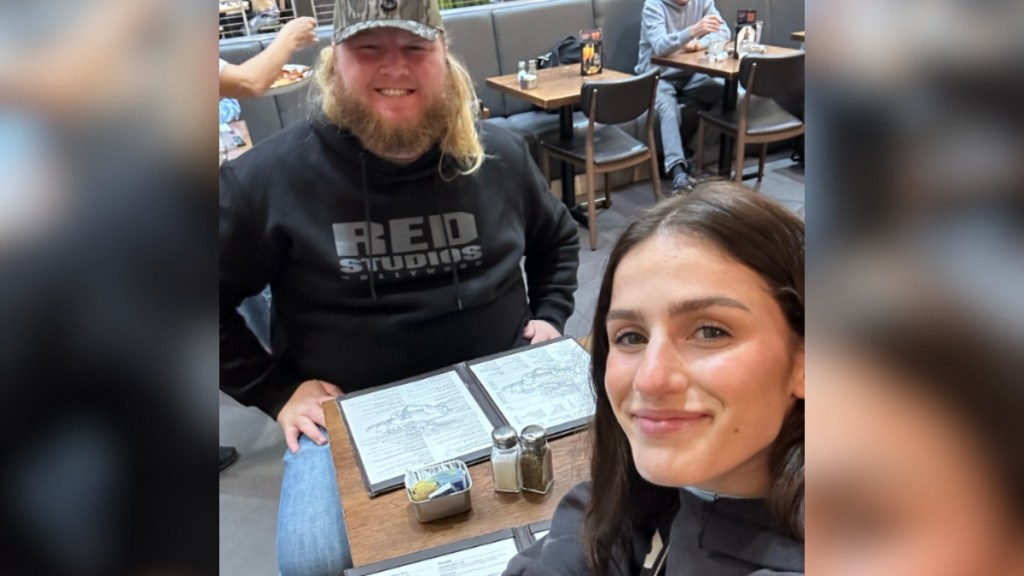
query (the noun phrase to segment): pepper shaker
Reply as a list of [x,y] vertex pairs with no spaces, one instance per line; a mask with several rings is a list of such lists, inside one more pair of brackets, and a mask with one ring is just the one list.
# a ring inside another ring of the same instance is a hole
[[520,492],[522,488],[522,481],[520,473],[520,453],[517,435],[515,429],[509,426],[499,426],[492,431],[492,439],[493,443],[491,455],[491,460],[495,492]]
[[552,458],[544,427],[536,425],[530,425],[523,428],[520,437],[522,449],[520,457],[520,463],[523,490],[543,494],[548,492],[553,482],[553,473]]

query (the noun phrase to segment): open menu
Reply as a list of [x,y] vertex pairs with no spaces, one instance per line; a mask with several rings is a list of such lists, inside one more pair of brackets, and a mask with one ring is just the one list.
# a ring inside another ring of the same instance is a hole
[[550,526],[550,520],[545,522],[507,529],[493,533],[460,541],[363,566],[345,570],[345,576],[500,576],[513,556],[531,545],[542,537],[541,532],[546,533]]
[[338,398],[339,408],[349,434],[364,483],[372,496],[404,486],[405,471],[456,458],[468,464],[490,458],[491,432],[495,427],[506,424],[519,431],[531,424],[544,426],[550,439],[586,426],[593,414],[595,402],[589,379],[590,357],[586,350],[569,336],[557,339],[462,363],[443,369],[397,382],[344,395]]

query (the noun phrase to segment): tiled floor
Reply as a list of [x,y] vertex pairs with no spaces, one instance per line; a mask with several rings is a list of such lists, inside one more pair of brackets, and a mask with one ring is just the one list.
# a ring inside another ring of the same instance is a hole
[[[221,392],[220,397],[220,439],[222,444],[236,446],[241,455],[238,461],[220,475],[220,573],[227,576],[260,576],[277,574],[275,537],[278,497],[281,480],[281,460],[285,447],[282,435],[275,422],[255,409],[242,407]],[[567,323],[566,333],[578,337],[589,333],[600,280],[612,243],[632,216],[653,202],[650,183],[641,183],[613,193],[613,207],[598,213],[599,244],[597,250],[590,251],[585,228],[580,230],[582,242],[578,275],[579,287],[576,293],[576,311]],[[803,165],[793,165],[785,152],[770,156],[764,181],[757,186],[752,179],[746,183],[802,215],[805,198]],[[663,182],[663,190],[668,190],[668,182]]]

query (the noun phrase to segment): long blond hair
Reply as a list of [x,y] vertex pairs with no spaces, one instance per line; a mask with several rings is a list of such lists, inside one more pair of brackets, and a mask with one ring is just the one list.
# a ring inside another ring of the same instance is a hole
[[[445,96],[454,99],[455,115],[451,125],[442,138],[440,144],[443,161],[446,157],[454,160],[458,174],[467,175],[477,172],[484,161],[485,155],[476,127],[479,107],[472,80],[464,65],[445,47],[446,63],[450,77],[451,93]],[[334,45],[321,49],[315,72],[315,80],[318,89],[312,94],[312,110],[328,110],[334,107],[335,94]]]

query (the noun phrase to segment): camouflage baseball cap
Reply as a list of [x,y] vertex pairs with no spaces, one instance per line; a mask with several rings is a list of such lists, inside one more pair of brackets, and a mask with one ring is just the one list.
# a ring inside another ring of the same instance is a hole
[[334,21],[334,42],[339,43],[352,36],[365,30],[382,27],[393,27],[406,30],[430,41],[434,41],[440,32],[444,31],[438,0],[335,0]]

